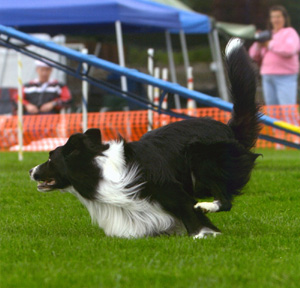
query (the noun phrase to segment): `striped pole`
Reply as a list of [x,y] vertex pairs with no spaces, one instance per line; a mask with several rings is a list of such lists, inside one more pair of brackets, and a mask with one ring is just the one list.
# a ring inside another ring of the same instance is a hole
[[[148,52],[148,74],[152,76],[153,76],[154,62],[154,58],[153,60],[154,54],[154,50],[153,48],[149,48],[147,52]],[[148,131],[152,130],[153,126],[153,111],[150,109],[148,109]],[[153,87],[152,85],[148,85],[148,99],[152,104],[153,100]]]
[[[84,80],[82,82],[82,129],[84,133],[88,128],[88,115],[87,111],[88,111],[87,107],[88,99],[88,82]],[[83,73],[86,73],[87,71],[88,67],[87,63],[83,63]],[[81,51],[84,55],[88,54],[88,50],[85,48],[84,47]]]
[[23,95],[22,90],[23,86],[22,77],[22,60],[21,53],[18,52],[17,54],[18,64],[18,145],[19,143],[18,157],[19,161],[22,161],[23,159]]
[[[194,86],[193,71],[193,67],[188,67],[187,72],[187,88],[190,90],[194,90]],[[195,115],[192,115],[196,113],[194,113],[195,111],[193,110],[197,107],[196,105],[196,101],[192,99],[188,98],[187,103],[188,115],[193,116]]]
[[[162,80],[167,81],[168,81],[168,70],[167,68],[163,68],[162,73]],[[169,108],[168,107],[168,96],[166,95],[163,100],[162,104],[162,108],[165,109]]]
[[[153,95],[154,97],[154,104],[158,106],[159,104],[160,93],[160,89],[158,87],[154,87]],[[155,113],[154,114],[154,119],[153,123],[154,123],[153,127],[154,129],[158,128],[160,123],[159,118],[160,118],[157,112]],[[161,78],[160,77],[160,69],[159,67],[155,67],[154,70],[154,77],[157,79]]]
[[[162,80],[167,81],[168,81],[168,70],[167,68],[163,68],[162,73]],[[165,96],[162,103],[162,109],[167,109],[168,107],[168,97],[166,94]],[[168,125],[167,124],[167,116],[166,114],[162,114],[162,120],[161,122],[162,126]]]
[[[154,103],[155,105],[159,105],[159,103],[160,89],[158,87],[154,87],[154,94],[153,92],[154,98]],[[160,69],[159,67],[155,67],[154,70],[154,77],[158,79],[160,78]]]

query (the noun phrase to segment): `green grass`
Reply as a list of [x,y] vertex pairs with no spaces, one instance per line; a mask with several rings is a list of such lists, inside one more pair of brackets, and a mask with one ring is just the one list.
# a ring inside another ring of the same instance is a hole
[[209,215],[215,225],[222,230],[223,234],[216,238],[203,239],[196,241],[186,236],[179,236],[136,239],[119,239],[106,237],[100,229],[92,225],[87,211],[73,195],[57,193],[37,193],[35,183],[29,180],[28,169],[47,159],[47,153],[29,153],[24,155],[25,160],[19,164],[16,153],[0,153],[0,191],[1,207],[0,220],[1,226],[0,287],[146,287],[290,287],[300,287],[300,159],[299,151],[282,151],[260,150],[264,157],[260,157],[252,178],[243,195],[236,199],[232,211],[228,213],[220,213]]

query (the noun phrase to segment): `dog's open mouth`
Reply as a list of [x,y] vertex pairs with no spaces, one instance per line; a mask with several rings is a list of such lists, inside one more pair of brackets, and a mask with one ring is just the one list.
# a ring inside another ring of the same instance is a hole
[[50,191],[54,189],[55,189],[55,187],[56,181],[54,179],[50,179],[50,180],[43,181],[39,181],[38,185],[37,186],[38,190],[44,192]]

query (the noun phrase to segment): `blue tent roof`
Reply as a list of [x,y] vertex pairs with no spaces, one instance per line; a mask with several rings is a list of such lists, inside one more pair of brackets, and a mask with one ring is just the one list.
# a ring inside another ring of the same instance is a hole
[[[210,32],[211,28],[211,23],[210,18],[206,15],[200,14],[200,13],[185,11],[181,11],[180,14],[180,21],[183,29],[185,33],[190,34],[205,34]],[[172,33],[177,33],[178,29],[176,28],[171,30]]]
[[36,0],[29,1],[19,0],[11,0],[1,3],[0,10],[0,24],[15,27],[25,32],[32,33],[36,33],[40,32],[52,34],[94,34],[111,33],[115,31],[114,26],[115,21],[120,20],[122,23],[123,31],[139,33],[148,32],[155,32],[170,29],[180,29],[179,13],[176,10],[161,6],[137,0],[42,0],[44,1]]
[[[144,3],[149,3],[158,7],[167,8],[168,8],[172,11],[177,11],[179,14],[181,28],[185,33],[190,34],[205,34],[210,32],[211,28],[211,22],[210,18],[206,15],[200,13],[194,12],[191,10],[184,9],[180,9],[174,6],[170,6],[165,4],[163,4],[164,0],[139,0]],[[174,29],[170,29],[172,33],[178,33],[180,29],[176,28]]]

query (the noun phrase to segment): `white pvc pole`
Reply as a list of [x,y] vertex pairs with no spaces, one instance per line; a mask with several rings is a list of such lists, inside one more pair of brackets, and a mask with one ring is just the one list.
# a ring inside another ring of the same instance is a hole
[[[159,103],[160,89],[158,87],[154,87],[154,103],[155,105],[159,105]],[[155,67],[154,70],[154,77],[158,79],[160,78],[160,69],[159,67]]]
[[[88,128],[88,108],[87,110],[88,102],[88,82],[83,80],[82,83],[82,131],[85,132]],[[83,63],[83,67],[82,67],[84,71],[83,72],[85,73],[87,71],[88,67],[87,63]],[[84,48],[80,51],[84,54],[88,54],[88,49]]]
[[[148,56],[148,71],[149,75],[153,76],[154,64],[154,49],[150,48],[149,48],[147,52]],[[148,131],[152,130],[153,126],[153,111],[150,109],[148,109]],[[153,102],[153,87],[152,85],[148,85],[148,99],[152,104]]]
[[[167,68],[163,68],[162,73],[162,80],[167,81],[168,81],[168,70]],[[166,94],[165,96],[162,103],[162,107],[163,109],[167,109],[168,107],[168,97]]]
[[[192,67],[188,67],[187,74],[187,88],[190,90],[194,90],[194,84],[193,73],[193,69]],[[196,107],[196,101],[192,99],[189,98],[187,101],[187,103],[188,115],[193,116],[194,112],[195,112],[194,110]]]
[[[165,31],[166,41],[168,56],[170,70],[171,80],[173,83],[177,83],[177,80],[175,66],[173,54],[173,52],[171,40],[171,36],[169,31]],[[174,95],[175,101],[175,107],[178,109],[182,108],[181,107],[179,96],[180,95],[176,94]]]
[[187,86],[187,88],[190,90],[194,90],[194,86],[193,73],[193,67],[188,67],[187,72],[187,83],[188,81]]
[[21,53],[17,53],[18,57],[17,60],[18,58],[18,140],[19,148],[18,157],[19,161],[22,161],[23,159],[23,96],[22,89],[23,85],[22,76],[22,60]]

